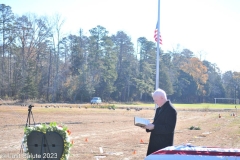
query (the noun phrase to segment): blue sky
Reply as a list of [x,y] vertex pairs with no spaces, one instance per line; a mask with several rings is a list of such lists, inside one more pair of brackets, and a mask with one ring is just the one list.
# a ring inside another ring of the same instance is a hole
[[[193,51],[197,57],[204,59],[216,64],[223,72],[230,70],[240,72],[240,0],[160,0],[160,27],[163,43],[162,48],[164,51],[176,49],[178,43],[183,48],[187,48]],[[63,30],[67,34],[76,34],[81,27],[86,35],[88,35],[88,30],[100,25],[106,28],[110,34],[116,34],[117,31],[123,31],[131,37],[135,45],[138,37],[146,37],[149,41],[154,41],[153,36],[157,21],[158,4],[158,0],[66,0],[1,0],[0,3],[11,6],[14,14],[22,15],[26,13],[34,13],[39,16],[59,14],[65,19]]]

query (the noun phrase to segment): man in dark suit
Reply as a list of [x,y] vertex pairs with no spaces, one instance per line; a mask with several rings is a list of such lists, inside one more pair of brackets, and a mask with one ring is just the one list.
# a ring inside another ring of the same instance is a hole
[[157,89],[152,95],[155,104],[158,105],[153,122],[142,128],[146,129],[146,132],[151,132],[150,137],[147,154],[147,156],[152,153],[160,149],[162,149],[168,146],[172,146],[173,145],[174,137],[174,132],[176,124],[177,117],[177,113],[175,109],[171,103],[167,98],[165,91],[161,89]]

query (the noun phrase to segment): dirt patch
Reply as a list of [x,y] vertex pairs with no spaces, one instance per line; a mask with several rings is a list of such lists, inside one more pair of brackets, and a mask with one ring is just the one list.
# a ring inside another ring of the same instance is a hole
[[[72,133],[71,136],[74,142],[74,146],[71,150],[71,155],[69,160],[94,160],[98,159],[113,160],[137,160],[144,159],[147,149],[149,137],[149,133],[147,133],[142,129],[133,125],[133,117],[138,116],[146,118],[153,118],[154,112],[152,109],[136,111],[137,110],[117,109],[113,110],[108,109],[88,108],[89,109],[68,106],[50,107],[47,108],[42,105],[36,105],[32,109],[33,116],[36,123],[43,123],[56,122],[66,124]],[[231,116],[231,111],[203,111],[205,112],[190,110],[178,110],[178,115],[177,124],[175,132],[175,136],[174,145],[179,145],[189,143],[196,146],[220,147],[227,148],[240,148],[240,116]],[[4,155],[17,156],[11,159],[23,159],[20,154],[21,143],[23,136],[23,129],[26,124],[28,110],[27,106],[2,106],[0,108],[0,135],[1,139],[0,148],[0,157]],[[190,130],[190,126],[196,126],[200,128],[200,130]],[[31,116],[31,124],[33,124],[33,120]],[[221,118],[219,118],[219,114],[221,114]]]

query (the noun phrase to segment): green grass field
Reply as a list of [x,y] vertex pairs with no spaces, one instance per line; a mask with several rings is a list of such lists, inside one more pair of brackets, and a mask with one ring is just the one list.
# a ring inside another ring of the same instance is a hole
[[177,108],[187,108],[202,109],[235,109],[235,105],[237,108],[240,107],[234,104],[220,104],[204,103],[200,103],[198,104],[175,104],[173,105]]
[[[172,104],[176,107],[174,108],[185,109],[235,109],[235,105],[238,108],[240,108],[240,105],[238,104],[220,104],[206,103],[190,104],[180,104],[174,103]],[[156,106],[152,103],[136,103],[134,104],[113,104],[117,107],[147,107],[153,108]]]

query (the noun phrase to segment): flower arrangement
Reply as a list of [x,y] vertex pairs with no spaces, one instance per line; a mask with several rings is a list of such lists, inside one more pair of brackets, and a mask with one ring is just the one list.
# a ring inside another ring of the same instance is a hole
[[[69,156],[71,147],[73,146],[73,140],[70,140],[70,136],[71,132],[66,126],[59,125],[55,122],[51,122],[49,125],[45,124],[39,124],[32,127],[25,127],[24,130],[24,136],[22,142],[23,147],[24,151],[25,154],[29,154],[27,146],[27,138],[29,134],[33,131],[38,131],[46,134],[46,132],[55,132],[59,133],[62,137],[64,142],[64,148],[62,156],[60,159],[61,160],[67,160]],[[27,158],[30,159],[32,158]]]

